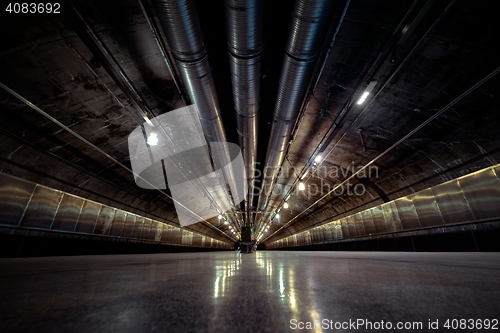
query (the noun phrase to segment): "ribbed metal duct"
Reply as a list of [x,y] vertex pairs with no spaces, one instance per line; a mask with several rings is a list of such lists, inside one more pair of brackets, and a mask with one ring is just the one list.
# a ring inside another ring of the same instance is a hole
[[255,167],[257,148],[257,132],[260,92],[261,58],[263,47],[263,34],[262,30],[263,22],[263,0],[225,0],[226,14],[226,26],[233,95],[237,121],[239,140],[245,162],[248,191],[246,195],[246,209],[247,213],[246,224],[249,224],[249,213],[253,200]]
[[220,108],[217,97],[211,69],[208,59],[208,52],[203,40],[196,10],[193,1],[167,0],[157,0],[156,2],[159,16],[167,41],[170,47],[189,95],[193,103],[197,105],[200,113],[201,124],[209,142],[217,141],[222,142],[226,141],[225,134],[220,116]]
[[263,211],[266,207],[268,198],[272,191],[272,187],[284,157],[291,133],[299,112],[309,83],[311,79],[316,61],[320,52],[331,15],[333,1],[318,0],[314,1],[308,0],[297,0],[292,11],[292,19],[290,31],[285,48],[283,65],[279,84],[272,128],[266,156],[265,172],[258,204],[259,210]]
[[[156,0],[157,10],[165,35],[190,98],[193,103],[197,105],[202,127],[208,142],[227,142],[225,133],[220,113],[220,109],[212,73],[208,58],[208,52],[203,39],[194,1],[168,0]],[[212,150],[215,160],[224,161],[226,166],[230,161],[229,151],[225,145],[219,145],[220,151]],[[227,182],[234,179],[234,175],[230,173],[225,175]]]

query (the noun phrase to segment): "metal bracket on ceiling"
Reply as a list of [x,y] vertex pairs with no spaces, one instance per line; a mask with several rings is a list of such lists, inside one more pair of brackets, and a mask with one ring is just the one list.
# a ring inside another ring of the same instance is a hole
[[355,132],[359,133],[363,150],[365,152],[369,150],[379,150],[375,148],[371,148],[367,147],[365,139],[364,134],[365,131],[361,128],[360,128]]

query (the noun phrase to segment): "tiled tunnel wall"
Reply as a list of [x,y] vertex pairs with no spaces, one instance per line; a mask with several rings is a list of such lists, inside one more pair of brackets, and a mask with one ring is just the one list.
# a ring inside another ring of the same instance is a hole
[[404,233],[410,231],[420,231],[441,228],[453,231],[453,227],[470,224],[490,224],[500,220],[500,165],[495,165],[415,193],[330,222],[278,240],[264,245],[269,249],[274,249],[319,244],[339,242],[346,240],[365,240],[382,235]]

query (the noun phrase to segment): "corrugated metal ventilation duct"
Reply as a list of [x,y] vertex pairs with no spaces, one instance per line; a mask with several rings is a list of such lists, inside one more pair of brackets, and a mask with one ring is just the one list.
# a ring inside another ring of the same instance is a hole
[[250,211],[252,206],[255,176],[254,167],[256,163],[257,144],[258,140],[257,132],[260,95],[261,61],[263,46],[263,0],[225,0],[226,16],[226,27],[228,42],[229,61],[230,67],[234,102],[237,119],[237,126],[240,144],[245,162],[248,191],[246,195],[246,225],[250,219]]
[[271,133],[266,156],[265,172],[258,204],[258,208],[261,212],[265,209],[280,167],[283,161],[293,127],[295,123],[315,67],[316,61],[321,50],[325,36],[331,17],[333,1],[318,0],[314,1],[308,0],[297,0],[292,11],[292,18],[289,36],[285,48],[283,64],[279,84]]

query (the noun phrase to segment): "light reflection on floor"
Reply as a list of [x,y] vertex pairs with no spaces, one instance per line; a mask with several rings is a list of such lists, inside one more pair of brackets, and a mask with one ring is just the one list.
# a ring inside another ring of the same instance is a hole
[[328,332],[321,325],[322,320],[344,321],[362,318],[374,321],[397,321],[454,318],[497,318],[500,305],[500,255],[495,253],[375,253],[353,252],[259,252],[251,254],[233,252],[65,257],[18,259],[0,259],[0,331],[149,331],[186,332],[190,331],[243,332],[290,332],[290,321],[318,323],[312,332]]

